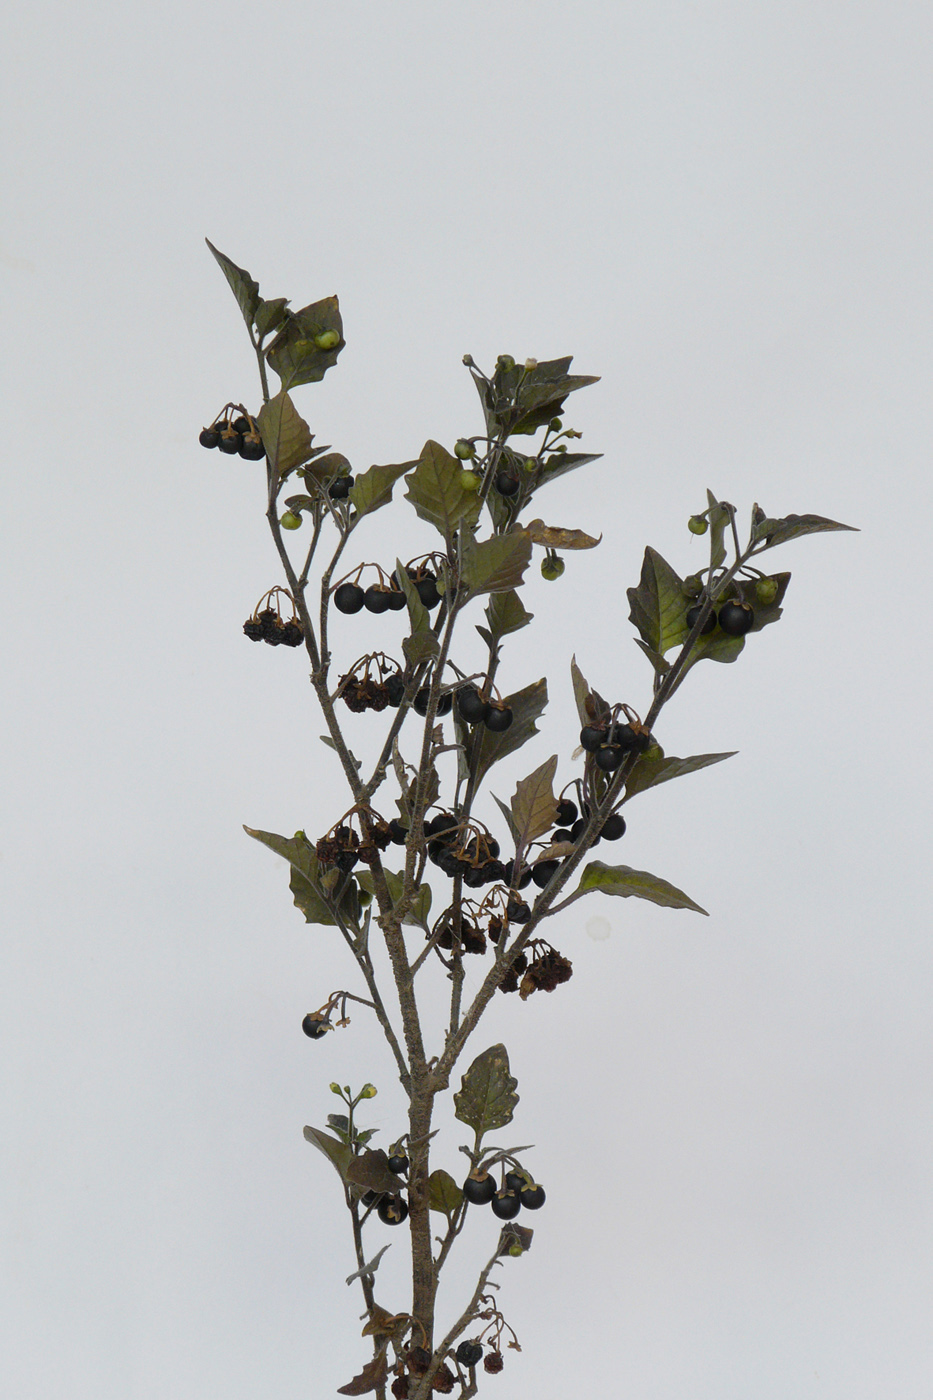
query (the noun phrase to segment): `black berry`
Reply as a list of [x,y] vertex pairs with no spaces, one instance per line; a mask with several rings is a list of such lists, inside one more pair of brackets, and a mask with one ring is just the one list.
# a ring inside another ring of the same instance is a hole
[[250,432],[243,435],[239,451],[239,455],[246,460],[261,460],[266,454],[259,433]]
[[461,688],[457,693],[457,706],[459,714],[468,723],[473,724],[484,723],[490,711],[490,705],[488,701],[481,698],[476,686],[468,685]]
[[595,755],[595,761],[600,770],[606,772],[612,772],[622,765],[625,757],[625,751],[620,745],[610,744],[599,748]]
[[397,1225],[402,1223],[407,1218],[409,1211],[408,1203],[400,1196],[384,1196],[377,1206],[377,1214],[384,1224]]
[[303,1018],[302,1029],[306,1035],[313,1039],[322,1039],[331,1028],[330,1022],[319,1013],[310,1013]]
[[331,500],[347,499],[349,491],[354,482],[354,477],[350,475],[335,478],[330,484],[328,490]]
[[524,1174],[516,1171],[510,1171],[506,1173],[505,1182],[506,1189],[518,1193],[527,1184],[527,1180]]
[[475,1367],[483,1357],[483,1346],[479,1342],[467,1340],[460,1343],[455,1352],[456,1359],[459,1364],[467,1368]]
[[[701,609],[701,605],[695,605],[687,611],[686,618],[686,624],[688,629],[692,629],[695,625],[700,615]],[[707,635],[715,629],[716,625],[716,615],[714,611],[711,611],[701,630],[701,635]]]
[[465,1199],[472,1204],[486,1204],[491,1201],[496,1192],[496,1185],[492,1176],[486,1171],[478,1173],[471,1173],[464,1183],[462,1188]]
[[390,591],[378,584],[372,584],[364,592],[364,604],[367,610],[379,614],[385,612],[390,607]]
[[506,731],[512,725],[513,715],[511,708],[503,703],[491,702],[489,712],[484,721],[486,728],[492,732],[499,733]]
[[491,1205],[494,1214],[500,1219],[507,1220],[515,1218],[521,1210],[521,1202],[518,1195],[512,1192],[499,1190],[492,1198]]
[[221,433],[218,445],[221,452],[230,455],[237,454],[242,444],[242,439],[241,434],[235,431],[231,427]]
[[534,1210],[542,1207],[546,1199],[544,1188],[539,1185],[524,1184],[520,1191],[520,1198],[523,1208]]
[[534,882],[538,887],[543,889],[549,882],[552,876],[556,871],[560,865],[560,861],[556,859],[549,859],[547,860],[538,862],[532,869],[532,878]]
[[601,830],[601,836],[610,841],[619,839],[624,835],[626,828],[626,823],[624,817],[619,813],[612,813],[605,821]]
[[596,752],[604,741],[606,736],[604,728],[593,726],[584,726],[580,734],[580,743],[586,752]]
[[363,608],[365,596],[364,590],[357,584],[350,582],[341,583],[335,590],[333,596],[335,607],[344,614],[353,614],[358,612]]
[[199,436],[199,442],[202,447],[212,449],[218,446],[220,439],[220,432],[215,428],[207,428],[202,430]]
[[506,497],[511,497],[518,493],[519,487],[519,482],[518,478],[511,475],[504,470],[497,473],[495,479],[495,488],[502,495]]
[[577,819],[578,811],[576,804],[568,799],[563,799],[558,802],[556,817],[556,821],[559,826],[564,827],[568,827]]
[[388,1169],[397,1175],[408,1171],[410,1163],[407,1155],[395,1153],[388,1158]]
[[389,705],[394,708],[398,708],[401,703],[404,693],[405,686],[404,681],[400,673],[396,672],[388,676],[384,682]]
[[754,624],[754,612],[750,605],[742,602],[731,601],[722,605],[719,610],[718,619],[721,630],[727,635],[733,637],[742,637],[750,631]]

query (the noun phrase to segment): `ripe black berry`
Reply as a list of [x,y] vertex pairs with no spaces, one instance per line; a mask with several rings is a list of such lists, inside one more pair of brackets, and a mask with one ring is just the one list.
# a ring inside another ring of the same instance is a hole
[[[532,873],[530,868],[526,864],[522,869],[517,885],[517,889],[524,889],[531,883]],[[504,866],[503,882],[511,888],[513,884],[514,862],[510,859]]]
[[457,692],[457,706],[459,714],[467,723],[474,724],[483,723],[488,717],[490,710],[490,703],[486,700],[482,699],[475,685],[466,685]]
[[580,743],[586,752],[596,752],[604,741],[606,736],[604,728],[593,726],[584,726],[580,734]]
[[484,721],[486,728],[492,732],[499,733],[506,731],[512,723],[513,715],[512,709],[503,703],[491,702],[489,712]]
[[[576,842],[581,838],[588,824],[588,818],[583,816],[573,823],[570,834],[573,841]],[[597,833],[593,845],[601,839],[601,835]]]
[[251,424],[249,418],[241,414],[233,421],[232,426],[233,431],[241,434],[245,434],[251,432]]
[[601,836],[608,840],[615,840],[619,839],[624,835],[626,828],[626,823],[624,817],[619,813],[612,813],[605,821],[601,830]]
[[524,1174],[516,1171],[511,1171],[506,1173],[505,1180],[505,1185],[506,1189],[518,1193],[527,1184],[527,1180]]
[[511,497],[518,493],[520,483],[518,478],[509,474],[509,473],[501,469],[496,475],[494,484],[497,491],[502,495],[506,497]]
[[221,452],[230,455],[237,454],[242,444],[242,439],[241,434],[230,428],[221,433],[218,445]]
[[377,1206],[377,1213],[380,1219],[387,1225],[399,1225],[407,1218],[409,1211],[408,1203],[400,1196],[384,1196]]
[[336,477],[329,485],[328,492],[332,500],[339,500],[347,498],[351,487],[354,483],[354,478],[352,474],[350,475]]
[[534,882],[538,887],[543,889],[549,882],[552,876],[556,871],[560,865],[560,861],[556,859],[549,859],[547,860],[538,862],[532,869],[532,878]]
[[423,605],[430,611],[440,603],[441,595],[437,588],[435,575],[427,573],[414,580],[416,590]]
[[572,801],[568,799],[562,799],[558,804],[556,814],[556,823],[562,827],[568,827],[577,819],[578,811],[576,804]]
[[350,582],[341,583],[335,590],[333,596],[335,607],[344,614],[353,614],[358,612],[363,608],[365,596],[364,590],[357,584]]
[[721,630],[729,636],[738,637],[746,635],[754,625],[754,612],[750,605],[736,601],[731,601],[722,605],[719,610],[718,619]]
[[510,922],[521,924],[527,922],[531,916],[531,911],[528,904],[524,901],[514,900],[510,900],[507,907],[507,916]]
[[331,1028],[330,1022],[319,1013],[310,1013],[303,1018],[302,1029],[306,1035],[313,1039],[322,1039]]
[[483,1171],[478,1173],[471,1173],[464,1183],[462,1188],[465,1199],[472,1204],[487,1204],[495,1194],[496,1186],[494,1179],[488,1172]]
[[507,1220],[515,1218],[521,1210],[521,1202],[518,1195],[507,1190],[500,1190],[492,1197],[491,1204],[493,1213],[500,1219]]
[[393,584],[393,586],[388,594],[388,610],[401,611],[407,607],[407,600],[404,592]]
[[203,429],[199,435],[199,442],[202,447],[212,449],[218,446],[220,439],[220,431],[213,427]]
[[379,614],[385,612],[390,606],[389,600],[390,596],[389,591],[379,584],[372,584],[364,592],[364,604],[367,610]]
[[384,682],[389,705],[394,708],[398,708],[403,698],[405,686],[404,681],[400,673],[396,672],[388,676]]
[[392,818],[388,824],[390,838],[393,843],[401,845],[405,843],[408,832],[408,828],[404,827],[397,818]]
[[243,435],[242,442],[239,449],[239,455],[246,460],[261,460],[265,455],[265,450],[259,434],[250,432]]
[[595,755],[595,761],[600,770],[606,772],[612,772],[620,767],[625,757],[625,752],[621,745],[611,744],[599,748]]
[[483,1357],[483,1346],[478,1341],[464,1340],[457,1348],[455,1353],[456,1359],[460,1365],[469,1368],[475,1367]]
[[410,1164],[408,1156],[404,1154],[395,1153],[388,1158],[388,1169],[394,1173],[399,1174],[407,1172]]
[[[695,605],[687,611],[686,617],[685,621],[688,629],[692,629],[698,620],[701,610],[701,605]],[[715,629],[716,625],[716,613],[712,611],[701,629],[701,635],[707,635]]]
[[544,1188],[536,1184],[532,1185],[526,1184],[520,1189],[520,1198],[523,1208],[534,1210],[542,1207],[546,1199]]

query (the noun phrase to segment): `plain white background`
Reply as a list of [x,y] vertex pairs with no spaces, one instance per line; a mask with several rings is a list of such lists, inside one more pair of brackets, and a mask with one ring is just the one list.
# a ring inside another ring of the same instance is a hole
[[[316,434],[364,470],[482,427],[463,357],[568,355],[602,382],[569,400],[567,417],[605,457],[538,498],[549,522],[605,533],[599,550],[572,558],[559,585],[530,578],[535,624],[509,648],[502,677],[514,689],[547,672],[553,698],[539,737],[492,786],[502,796],[552,751],[573,777],[569,652],[600,691],[646,709],[650,678],[626,615],[647,542],[685,573],[704,559],[685,522],[711,488],[741,511],[819,512],[862,528],[790,544],[774,561],[794,572],[781,625],[751,638],[736,666],[699,666],[663,718],[668,753],[740,750],[736,759],[640,798],[618,857],[681,885],[711,917],[598,898],[569,912],[554,935],[576,975],[551,997],[499,998],[475,1047],[506,1040],[522,1098],[507,1141],[537,1144],[529,1160],[549,1191],[531,1254],[499,1272],[500,1302],[524,1347],[485,1388],[503,1397],[614,1393],[638,1400],[926,1400],[931,1383],[928,773],[931,294],[930,85],[933,27],[927,6],[909,3],[468,3],[84,6],[37,2],[4,19],[3,325],[5,329],[3,885],[3,1393],[14,1400],[224,1400],[331,1394],[366,1361],[336,1176],[300,1133],[336,1108],[329,1081],[380,1085],[369,1110],[385,1144],[404,1128],[392,1067],[364,1016],[318,1045],[300,1035],[301,1016],[355,976],[331,931],[305,925],[291,904],[284,865],[243,836],[241,825],[322,832],[343,810],[335,766],[320,741],[302,654],[247,646],[240,625],[277,574],[256,467],[200,450],[196,434],[227,399],[259,402],[243,323],[203,236],[296,306],[337,291],[349,342],[335,371],[295,396]],[[458,1312],[494,1227],[477,1218],[443,1304]],[[393,559],[403,508],[372,521],[357,557]],[[407,1288],[401,1240],[379,1273],[379,1301],[403,1310]],[[346,663],[375,644],[368,615],[348,620],[337,654]],[[459,1175],[458,1129],[445,1109],[437,1160]],[[432,547],[428,528],[404,522],[413,551]],[[352,740],[366,750],[370,716],[350,717]]]

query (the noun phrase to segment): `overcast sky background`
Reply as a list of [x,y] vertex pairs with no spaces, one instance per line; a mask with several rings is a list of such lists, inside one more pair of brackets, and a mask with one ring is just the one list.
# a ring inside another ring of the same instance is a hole
[[[332,1395],[367,1359],[337,1178],[300,1132],[336,1108],[329,1081],[380,1086],[368,1112],[384,1146],[403,1130],[401,1090],[366,1016],[317,1045],[300,1035],[300,1018],[338,986],[360,991],[342,943],[293,909],[284,864],[245,837],[240,824],[320,835],[346,806],[312,706],[303,653],[247,645],[241,623],[280,575],[262,515],[261,468],[199,449],[196,433],[228,399],[259,407],[255,367],[239,313],[203,236],[296,306],[338,292],[348,341],[336,370],[294,396],[317,436],[364,469],[482,429],[478,401],[460,357],[575,355],[574,369],[603,379],[568,402],[567,420],[604,459],[537,498],[549,522],[605,534],[554,586],[532,573],[526,595],[537,621],[508,647],[501,674],[508,690],[548,674],[553,698],[539,738],[490,784],[499,795],[554,751],[562,784],[577,773],[569,653],[601,692],[646,710],[651,685],[624,600],[649,542],[685,574],[705,557],[685,523],[710,488],[741,511],[819,512],[862,529],[795,542],[770,558],[794,572],[781,624],[751,638],[736,666],[698,666],[664,716],[659,736],[668,754],[739,750],[739,756],[633,802],[618,859],[671,879],[711,917],[595,897],[564,916],[553,936],[576,974],[550,997],[497,999],[474,1047],[506,1040],[522,1099],[504,1142],[537,1144],[527,1160],[549,1192],[530,1255],[499,1271],[500,1304],[522,1342],[489,1396],[617,1395],[643,1400],[928,1400],[931,1383],[931,1085],[929,889],[929,600],[933,16],[917,3],[428,3],[67,5],[34,0],[4,17],[2,303],[8,345],[5,385],[3,880],[3,1392],[11,1400],[243,1400]],[[433,536],[400,506],[361,529],[353,561],[431,549]],[[458,1313],[496,1230],[484,1214],[471,1221],[443,1308]],[[400,644],[401,622],[359,616],[336,637],[337,661]],[[406,1308],[405,1243],[376,1225],[373,1244],[392,1241],[376,1294],[392,1310]],[[462,1161],[448,1100],[436,1160],[459,1177]],[[349,716],[350,739],[365,751],[379,719]]]

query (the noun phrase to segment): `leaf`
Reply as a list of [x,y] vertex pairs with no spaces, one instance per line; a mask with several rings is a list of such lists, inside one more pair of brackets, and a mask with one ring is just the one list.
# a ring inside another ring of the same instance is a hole
[[710,528],[710,567],[714,571],[720,567],[726,558],[726,550],[724,542],[725,532],[729,522],[729,512],[722,506],[711,492],[707,489],[707,495],[709,510],[708,516]]
[[251,328],[260,301],[258,285],[244,269],[240,268],[214,246],[209,239],[204,240],[221,268],[236,299],[248,327]]
[[383,1149],[368,1149],[359,1155],[352,1158],[346,1169],[346,1180],[364,1191],[370,1190],[380,1193],[396,1194],[402,1185],[399,1176],[391,1172],[388,1166],[388,1156]]
[[477,544],[469,533],[463,537],[463,580],[473,594],[488,592],[494,594],[511,590],[523,582],[524,572],[530,561],[532,552],[531,541],[525,531],[520,530],[502,535],[496,535]]
[[567,373],[573,358],[568,356],[554,361],[539,361],[533,369],[522,372],[517,384],[513,422],[509,430],[519,434],[531,434],[563,410],[563,401],[568,394],[598,381],[598,376],[571,375]]
[[792,515],[782,518],[761,520],[756,529],[756,538],[767,540],[765,547],[769,548],[809,534],[831,531],[857,531],[857,527],[851,527],[817,515]]
[[551,481],[566,473],[600,459],[604,454],[571,453],[555,453],[547,458],[543,464],[540,478],[537,483],[536,490]]
[[662,655],[681,640],[684,634],[683,622],[689,603],[682,591],[682,580],[658,552],[649,547],[645,551],[641,576],[638,588],[628,588],[627,593],[631,608],[630,617],[647,646],[654,652]]
[[506,821],[513,842],[517,842],[517,832],[510,808],[494,794],[491,794]]
[[647,642],[643,642],[641,637],[635,637],[635,645],[641,648],[659,676],[664,676],[671,668],[671,662],[665,661],[663,656],[659,656],[656,651],[652,651]]
[[603,537],[595,538],[580,530],[548,526],[540,519],[535,519],[525,528],[533,543],[566,550],[577,550],[595,548]]
[[[336,363],[337,356],[344,347],[342,323],[337,296],[331,296],[294,312],[286,311],[284,323],[265,353],[266,360],[282,380],[283,388],[290,388],[307,383],[320,381],[328,369]],[[335,346],[322,350],[315,342],[315,337],[334,331],[340,337]]]
[[575,700],[581,727],[586,727],[609,713],[610,706],[599,693],[589,687],[573,656],[571,662],[571,675]]
[[519,1097],[515,1092],[517,1081],[510,1073],[508,1054],[504,1045],[496,1044],[477,1056],[462,1078],[461,1089],[454,1093],[455,1117],[475,1130],[479,1140],[488,1132],[499,1129],[510,1122]]
[[[320,741],[335,752],[338,752],[337,745],[332,736],[328,735],[319,735]],[[362,765],[362,761],[355,757],[351,750],[347,749],[347,754],[354,767],[359,771]]]
[[270,462],[274,481],[282,479],[298,466],[306,461],[312,444],[312,436],[308,425],[298,413],[286,391],[282,390],[261,407],[256,420],[265,450]]
[[557,768],[558,757],[555,753],[526,778],[519,781],[511,801],[511,811],[517,835],[517,841],[523,847],[552,828],[556,822],[557,800],[553,792],[553,783]]
[[665,907],[690,909],[705,915],[708,913],[681,891],[661,878],[626,866],[609,866],[599,860],[587,864],[581,876],[577,892],[596,890],[606,894],[624,897],[635,896]]
[[302,472],[307,484],[311,484],[311,479],[320,483],[328,482],[334,477],[351,473],[351,466],[349,461],[342,453],[330,452],[325,449],[317,449],[314,455],[321,451],[325,453],[313,461],[308,460]]
[[493,594],[485,610],[493,642],[497,642],[504,636],[520,630],[529,624],[534,615],[526,611],[517,592],[511,589]]
[[429,1208],[450,1218],[463,1201],[463,1191],[449,1173],[442,1169],[435,1169],[428,1178],[428,1196]]
[[383,1386],[388,1376],[388,1364],[385,1351],[380,1351],[373,1359],[364,1366],[363,1370],[344,1386],[338,1388],[337,1393],[352,1396],[359,1396],[376,1390]]
[[400,464],[375,465],[356,478],[349,492],[349,499],[360,516],[373,512],[390,502],[394,485],[397,479],[416,465],[412,461]]
[[[517,1243],[521,1246],[522,1254],[530,1249],[534,1232],[531,1228],[518,1225],[515,1221],[510,1221],[501,1228],[497,1251],[499,1257],[510,1256],[512,1246]],[[516,1346],[516,1342],[510,1342],[509,1346]]]
[[696,771],[734,756],[735,751],[722,753],[699,755],[686,758],[664,757],[653,759],[648,756],[639,756],[625,783],[626,801],[639,793],[659,784]]
[[501,733],[495,733],[479,726],[473,731],[480,736],[475,750],[476,782],[478,786],[491,766],[522,746],[538,732],[535,722],[543,712],[547,703],[547,680],[543,678],[537,682],[505,698],[513,713],[513,722],[507,730]]
[[285,312],[289,298],[278,298],[267,301],[260,298],[254,317],[255,328],[260,339],[278,327],[285,318]]
[[461,484],[462,463],[439,444],[430,440],[424,446],[415,470],[406,477],[408,488],[406,498],[410,500],[418,516],[434,526],[448,539],[457,530],[465,526],[473,526],[478,520],[481,504],[478,493],[465,490]]
[[[420,886],[411,909],[401,922],[404,924],[427,928],[427,920],[432,900],[431,886],[426,882]],[[394,904],[397,906],[402,896],[404,885],[403,874],[397,874],[383,867],[383,872],[389,892]],[[363,889],[374,895],[374,877],[369,869],[358,869],[357,874],[358,882]]]
[[431,629],[430,616],[405,568],[400,560],[396,559],[395,576],[405,594],[412,628],[412,634],[403,640],[402,647],[407,660],[413,666],[429,659],[439,653],[439,641]]
[[347,1181],[347,1169],[352,1158],[352,1152],[350,1147],[318,1129],[306,1125],[303,1131],[305,1139],[313,1145],[327,1157],[335,1168],[343,1181]]

